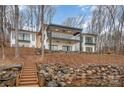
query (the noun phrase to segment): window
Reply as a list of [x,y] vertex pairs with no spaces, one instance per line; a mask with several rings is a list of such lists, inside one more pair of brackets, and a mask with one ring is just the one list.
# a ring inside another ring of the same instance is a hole
[[35,36],[36,35],[32,34],[32,41],[35,41]]
[[19,33],[19,40],[23,40],[30,41],[30,34],[23,33]]
[[23,40],[23,34],[21,32],[19,35],[19,40]]
[[92,47],[86,47],[86,52],[93,52],[93,51]]
[[87,37],[85,38],[86,42],[87,43],[93,43],[93,38],[91,37]]
[[57,51],[58,50],[58,46],[56,45],[52,45],[51,48],[53,51]]
[[75,51],[79,51],[79,46],[77,45],[75,45]]
[[62,49],[64,51],[72,51],[72,46],[63,46]]
[[24,40],[30,41],[30,34],[24,34]]

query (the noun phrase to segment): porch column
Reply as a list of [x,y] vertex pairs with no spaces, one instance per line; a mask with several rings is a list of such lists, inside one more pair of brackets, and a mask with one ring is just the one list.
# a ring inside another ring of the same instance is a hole
[[52,31],[50,31],[49,36],[49,50],[51,51],[52,39]]
[[82,32],[80,30],[80,49],[79,49],[81,53],[82,51]]

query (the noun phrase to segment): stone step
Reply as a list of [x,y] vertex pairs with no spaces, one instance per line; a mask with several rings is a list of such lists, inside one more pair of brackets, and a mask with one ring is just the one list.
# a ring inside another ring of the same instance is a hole
[[27,85],[38,84],[38,82],[36,81],[26,81],[24,82],[20,82],[19,85]]

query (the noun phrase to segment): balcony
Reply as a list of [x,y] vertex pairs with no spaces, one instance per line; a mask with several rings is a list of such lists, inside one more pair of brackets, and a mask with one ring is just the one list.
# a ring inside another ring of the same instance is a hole
[[[58,39],[68,40],[72,40],[79,41],[80,39],[80,37],[67,34],[54,32],[54,34],[53,32],[51,38]],[[48,36],[50,37],[49,34]]]

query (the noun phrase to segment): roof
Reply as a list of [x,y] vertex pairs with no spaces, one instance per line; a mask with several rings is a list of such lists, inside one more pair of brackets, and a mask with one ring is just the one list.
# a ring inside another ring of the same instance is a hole
[[87,33],[82,33],[82,35],[88,35],[93,36],[97,36],[97,34]]
[[48,27],[50,26],[54,27],[58,27],[68,29],[77,30],[82,31],[82,29],[78,28],[71,27],[62,25],[54,24],[49,24]]
[[[39,32],[29,30],[19,29],[18,28],[19,31],[32,33],[37,33]],[[10,28],[10,31],[14,31],[16,30],[12,28],[11,30]]]

